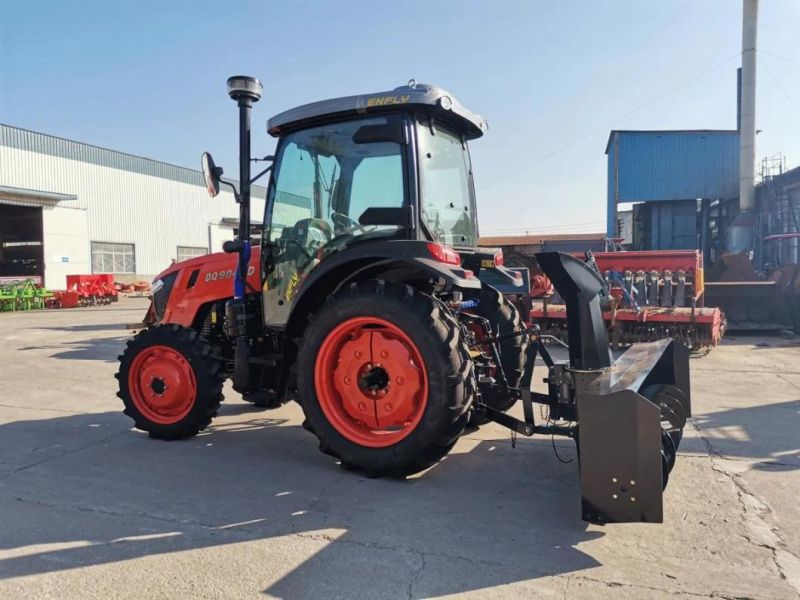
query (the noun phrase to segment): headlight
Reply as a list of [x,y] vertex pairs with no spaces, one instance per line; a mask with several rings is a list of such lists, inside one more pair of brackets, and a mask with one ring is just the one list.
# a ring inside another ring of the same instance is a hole
[[160,321],[163,319],[171,291],[177,277],[179,271],[175,271],[163,277],[154,281],[151,286],[151,295],[154,309],[157,320]]

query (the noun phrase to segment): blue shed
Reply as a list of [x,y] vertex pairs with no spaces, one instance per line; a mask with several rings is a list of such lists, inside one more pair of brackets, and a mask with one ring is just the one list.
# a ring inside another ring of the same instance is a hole
[[734,130],[613,131],[610,135],[605,152],[608,156],[607,207],[607,236],[616,236],[616,221],[617,203],[631,202],[709,199],[729,199],[738,197],[739,132]]

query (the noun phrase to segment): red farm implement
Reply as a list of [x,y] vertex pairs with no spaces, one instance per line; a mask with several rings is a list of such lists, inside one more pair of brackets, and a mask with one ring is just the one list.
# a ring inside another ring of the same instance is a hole
[[94,274],[90,275],[67,275],[67,290],[55,292],[48,306],[52,308],[71,308],[109,304],[118,300],[118,293],[114,285],[113,274]]
[[[698,250],[603,252],[592,255],[597,267],[610,289],[610,299],[602,311],[612,345],[617,346],[668,338],[679,340],[692,351],[706,351],[720,342],[726,330],[726,319],[718,308],[704,307],[704,283],[702,254]],[[540,326],[543,332],[563,339],[567,338],[567,309],[560,296],[543,293],[531,301],[530,320]]]

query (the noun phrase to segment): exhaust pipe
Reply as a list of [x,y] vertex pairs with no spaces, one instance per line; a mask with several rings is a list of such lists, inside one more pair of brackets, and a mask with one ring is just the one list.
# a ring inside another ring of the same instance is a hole
[[608,293],[608,288],[600,273],[570,255],[552,252],[536,254],[538,263],[565,302],[567,309],[569,364],[553,364],[549,381],[568,382],[568,392],[551,390],[561,405],[568,401],[573,404],[577,428],[576,440],[579,460],[583,520],[594,523],[633,522],[663,522],[663,492],[674,464],[686,420],[691,414],[688,349],[671,339],[635,344],[612,363],[600,302]]

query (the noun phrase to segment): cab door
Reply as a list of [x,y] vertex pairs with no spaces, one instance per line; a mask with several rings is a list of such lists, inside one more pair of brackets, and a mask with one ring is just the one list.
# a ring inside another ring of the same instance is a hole
[[263,311],[266,326],[285,326],[301,285],[325,258],[345,249],[354,239],[364,235],[379,238],[397,235],[400,225],[361,226],[359,219],[369,207],[402,208],[408,203],[406,137],[384,141],[375,132],[395,124],[406,127],[402,115],[388,115],[327,124],[292,133],[281,140],[270,190],[265,220],[270,224],[265,229]]

